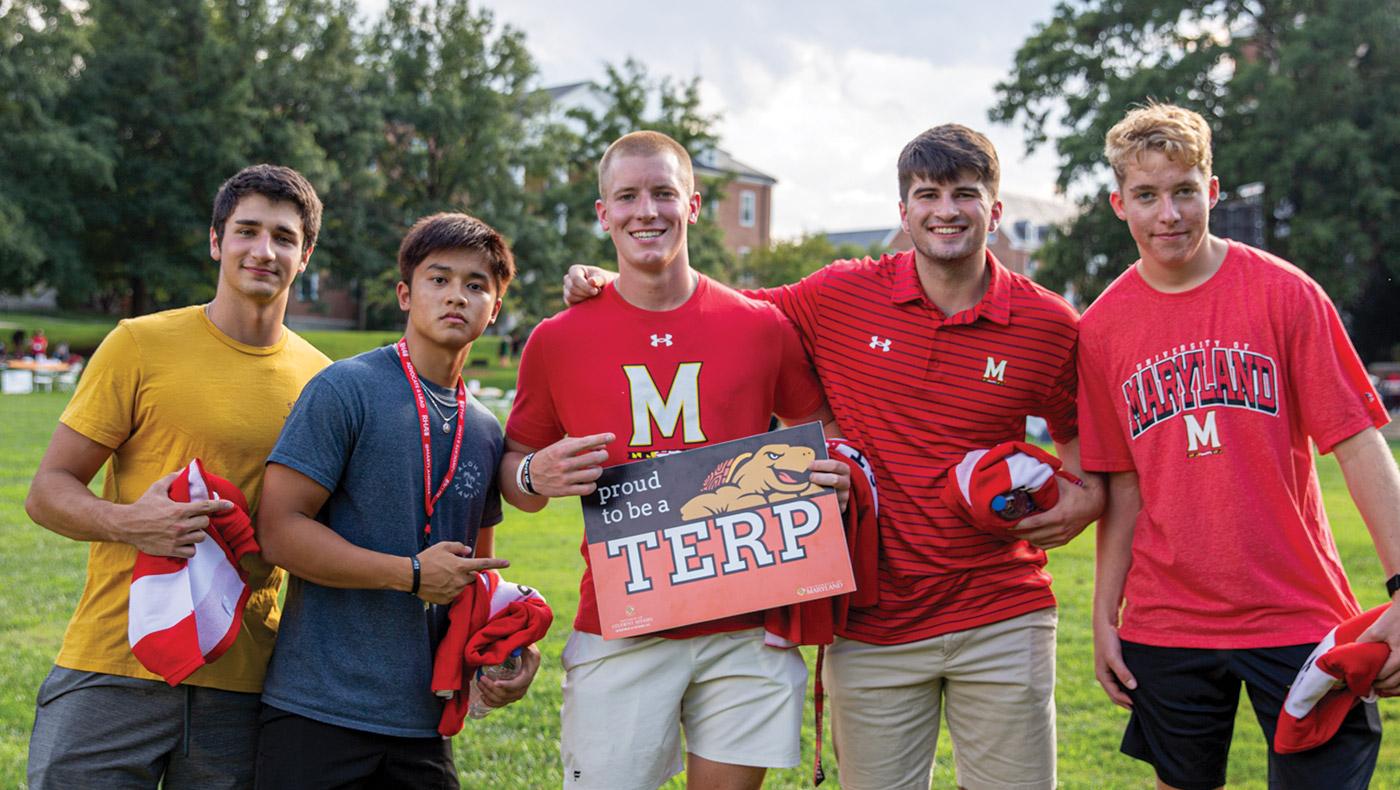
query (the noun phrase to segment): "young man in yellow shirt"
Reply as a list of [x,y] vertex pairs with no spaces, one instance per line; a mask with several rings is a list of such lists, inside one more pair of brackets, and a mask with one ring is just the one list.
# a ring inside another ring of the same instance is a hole
[[[282,573],[253,554],[243,560],[250,590],[238,636],[225,654],[172,688],[137,662],[128,643],[128,594],[136,553],[189,558],[206,535],[210,515],[233,507],[227,502],[176,503],[168,495],[175,473],[199,457],[209,472],[233,482],[256,508],[266,458],[303,385],[330,360],[282,324],[291,284],[307,265],[318,234],[322,207],[313,187],[293,169],[256,164],[224,182],[214,201],[209,255],[220,264],[216,294],[212,302],[121,321],[95,353],[54,434],[29,491],[25,509],[35,522],[63,536],[90,544],[86,584],[52,671],[39,690],[27,775],[32,788],[132,785],[213,788],[250,786],[255,758],[260,693],[278,622],[277,594]],[[108,463],[101,498],[88,491],[88,482]]]

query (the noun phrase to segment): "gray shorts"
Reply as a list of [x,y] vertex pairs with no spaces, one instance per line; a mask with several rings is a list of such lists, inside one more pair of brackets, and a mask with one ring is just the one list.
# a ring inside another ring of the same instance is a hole
[[[260,695],[189,686],[171,687],[161,682],[54,667],[40,687],[29,750],[28,783],[33,790],[84,788],[220,788],[252,787],[258,729]],[[186,703],[189,727],[186,735]]]

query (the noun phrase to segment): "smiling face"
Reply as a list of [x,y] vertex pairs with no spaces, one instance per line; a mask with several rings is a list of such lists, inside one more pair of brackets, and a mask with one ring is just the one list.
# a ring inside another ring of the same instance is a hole
[[285,296],[297,274],[304,270],[312,250],[303,248],[303,227],[301,215],[296,205],[288,201],[274,201],[254,192],[243,197],[229,215],[222,230],[222,240],[212,227],[210,231],[210,256],[220,263],[219,291],[232,293],[260,303],[266,303]]
[[952,266],[961,264],[980,265],[985,258],[987,234],[995,228],[1001,217],[1002,205],[993,198],[986,185],[970,172],[963,171],[952,181],[935,181],[915,175],[900,206],[902,227],[910,236],[918,257],[925,265]]
[[670,151],[643,155],[622,154],[611,160],[602,179],[603,197],[594,204],[602,228],[608,232],[617,250],[619,268],[636,267],[660,270],[676,261],[687,262],[687,227],[698,220],[700,196],[691,189],[678,158]]
[[413,271],[411,285],[399,281],[396,288],[400,308],[408,314],[406,334],[455,352],[473,342],[497,316],[501,306],[499,287],[487,256],[478,250],[444,249],[429,253]]
[[1209,234],[1208,217],[1219,196],[1218,178],[1207,175],[1198,167],[1181,164],[1159,151],[1146,151],[1125,163],[1119,186],[1110,196],[1110,201],[1117,216],[1127,223],[1149,277],[1156,274],[1162,279],[1182,280],[1209,268],[1211,260],[1210,248],[1205,243]]

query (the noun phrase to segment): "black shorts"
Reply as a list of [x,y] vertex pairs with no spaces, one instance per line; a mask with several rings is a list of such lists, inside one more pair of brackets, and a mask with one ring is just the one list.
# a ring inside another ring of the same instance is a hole
[[260,790],[301,790],[307,788],[421,788],[456,790],[459,786],[449,740],[438,737],[422,738],[399,737],[367,732],[328,724],[264,705],[257,751],[255,789]]
[[1241,684],[1245,687],[1269,748],[1268,767],[1270,788],[1324,788],[1336,790],[1367,788],[1379,753],[1382,726],[1375,703],[1354,706],[1334,738],[1314,750],[1280,756],[1272,748],[1277,720],[1288,688],[1315,645],[1311,644],[1272,648],[1222,650],[1155,647],[1123,641],[1122,658],[1139,685],[1128,692],[1134,708],[1121,745],[1121,752],[1152,764],[1160,781],[1183,790],[1209,790],[1226,784],[1226,768]]

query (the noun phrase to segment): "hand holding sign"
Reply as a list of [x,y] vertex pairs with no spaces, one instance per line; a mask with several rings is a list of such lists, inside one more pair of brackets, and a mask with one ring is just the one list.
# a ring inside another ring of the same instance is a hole
[[840,510],[844,513],[847,508],[851,489],[850,470],[847,464],[830,458],[814,460],[809,467],[809,479],[814,484],[834,490],[837,494]]
[[604,433],[580,437],[566,437],[534,453],[529,469],[532,487],[540,494],[552,497],[569,496],[587,496],[596,490],[596,482],[602,473],[602,465],[608,458],[606,447],[615,437],[613,433]]

